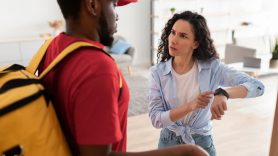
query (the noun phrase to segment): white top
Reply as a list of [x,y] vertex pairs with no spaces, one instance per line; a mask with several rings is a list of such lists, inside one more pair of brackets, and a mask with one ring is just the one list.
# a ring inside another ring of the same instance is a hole
[[[177,103],[178,105],[182,105],[187,103],[195,99],[200,93],[199,85],[198,80],[198,69],[196,61],[193,66],[188,72],[181,75],[175,72],[173,68],[172,69],[173,74],[176,81],[176,87],[177,99]],[[192,112],[190,112],[184,117],[183,122],[183,123],[188,124]]]

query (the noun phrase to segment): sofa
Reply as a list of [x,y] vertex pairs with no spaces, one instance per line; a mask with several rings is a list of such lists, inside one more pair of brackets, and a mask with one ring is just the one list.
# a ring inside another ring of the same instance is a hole
[[127,42],[125,38],[119,35],[115,35],[114,38],[114,40],[111,47],[107,47],[107,50],[109,54],[113,57],[117,64],[120,70],[124,73],[132,74],[131,73],[131,65],[134,57],[135,49],[134,47]]

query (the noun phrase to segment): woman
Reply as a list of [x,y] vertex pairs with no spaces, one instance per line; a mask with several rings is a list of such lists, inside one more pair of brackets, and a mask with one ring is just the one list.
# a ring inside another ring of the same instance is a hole
[[[220,62],[212,40],[210,34],[205,18],[199,14],[188,11],[179,14],[175,14],[166,24],[161,37],[161,41],[158,50],[158,57],[159,63],[151,68],[149,104],[149,116],[154,127],[158,128],[162,128],[158,147],[161,148],[178,144],[187,144],[194,143],[202,147],[212,156],[216,156],[216,151],[214,147],[212,136],[212,129],[211,120],[216,119],[221,119],[221,117],[227,109],[227,102],[228,98],[247,98],[261,96],[264,91],[264,85],[260,82],[244,73],[235,70],[228,67],[224,64]],[[223,89],[219,86],[230,87]]]

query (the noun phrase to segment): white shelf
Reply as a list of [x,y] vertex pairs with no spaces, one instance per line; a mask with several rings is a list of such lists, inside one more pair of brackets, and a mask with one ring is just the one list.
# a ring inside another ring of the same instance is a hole
[[30,36],[32,37],[27,37],[11,38],[0,38],[0,43],[9,43],[20,42],[24,42],[37,41],[46,40],[50,38],[48,37],[42,37]]
[[26,65],[31,59],[40,47],[44,42],[45,40],[41,38],[27,38],[23,39],[15,38],[17,39],[9,40],[5,40],[4,42],[0,42],[0,50],[1,54],[0,61],[0,65],[9,65],[17,63],[18,64]]

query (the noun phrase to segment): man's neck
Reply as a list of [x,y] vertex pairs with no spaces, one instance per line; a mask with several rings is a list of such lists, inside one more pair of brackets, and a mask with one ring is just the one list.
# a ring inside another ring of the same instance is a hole
[[68,35],[80,38],[84,38],[95,41],[99,42],[100,41],[99,36],[97,32],[97,29],[89,25],[85,24],[81,21],[76,22],[78,21],[67,20],[66,23],[66,28],[65,33]]

